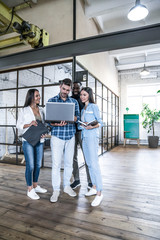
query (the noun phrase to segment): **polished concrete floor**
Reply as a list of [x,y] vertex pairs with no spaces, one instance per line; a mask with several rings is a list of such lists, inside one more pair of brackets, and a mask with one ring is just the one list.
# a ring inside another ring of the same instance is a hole
[[94,197],[84,197],[87,185],[85,171],[84,167],[80,169],[81,185],[76,191],[79,196],[72,198],[61,191],[60,197],[58,203],[50,203],[49,199],[52,193],[51,178],[51,168],[45,168],[41,169],[39,184],[49,191],[45,194],[39,194],[41,198],[37,201],[30,200],[26,195],[26,189],[24,177],[25,166],[19,166],[8,164],[0,163],[0,239],[12,240],[17,239],[33,240],[40,239],[54,239],[59,240],[64,239],[68,239],[109,240],[115,239],[134,240],[160,240],[160,147],[156,149],[150,149],[141,145],[139,148],[135,145],[129,145],[125,147],[119,146],[108,152],[99,158],[102,173],[104,190],[103,191],[104,197],[103,201],[99,207],[93,208],[90,204]]

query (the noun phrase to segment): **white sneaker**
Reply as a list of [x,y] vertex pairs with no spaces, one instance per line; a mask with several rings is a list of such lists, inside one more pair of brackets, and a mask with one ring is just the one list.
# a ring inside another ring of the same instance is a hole
[[41,199],[40,198],[35,192],[34,187],[30,192],[28,189],[27,194],[27,196],[32,199],[35,200]]
[[46,189],[42,188],[41,188],[38,184],[36,188],[34,188],[34,189],[36,193],[46,193],[48,191]]
[[94,206],[98,206],[101,202],[103,198],[103,197],[102,193],[99,197],[99,195],[96,195],[95,199],[92,201],[91,206],[96,207]]
[[66,186],[64,189],[64,192],[68,194],[69,196],[74,197],[77,195],[70,186]]
[[57,202],[58,200],[58,196],[59,198],[60,191],[56,190],[55,190],[52,195],[50,199],[50,202]]
[[97,190],[93,188],[92,188],[87,192],[86,191],[85,196],[92,196],[97,194]]

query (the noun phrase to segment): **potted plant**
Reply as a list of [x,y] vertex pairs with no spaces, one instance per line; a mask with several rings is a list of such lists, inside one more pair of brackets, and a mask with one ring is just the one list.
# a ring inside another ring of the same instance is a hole
[[160,118],[160,111],[152,110],[149,108],[148,104],[143,104],[143,108],[141,114],[141,115],[144,119],[142,123],[143,128],[148,129],[148,134],[151,130],[153,134],[152,136],[148,136],[149,147],[154,148],[156,148],[158,145],[159,137],[157,136],[155,136],[155,122],[159,120]]

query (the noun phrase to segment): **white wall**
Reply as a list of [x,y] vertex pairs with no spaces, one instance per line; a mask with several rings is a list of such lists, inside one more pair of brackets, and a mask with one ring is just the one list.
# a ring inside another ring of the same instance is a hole
[[84,5],[84,1],[80,0],[78,0],[77,2],[76,0],[77,6],[77,15],[76,32],[76,37],[77,39],[82,38],[84,38],[97,35],[99,34],[99,31],[93,19],[91,18],[87,18],[85,15]]
[[108,53],[106,52],[102,52],[104,53],[100,53],[87,55],[78,56],[77,59],[81,64],[87,68],[90,73],[91,73],[96,77],[109,88],[117,95],[119,96],[118,81],[118,74],[114,64],[114,59],[110,57]]
[[[116,94],[119,95],[118,82],[118,78],[117,71],[115,67],[114,59],[107,53],[109,52],[103,52],[101,53],[92,54],[79,56],[78,55],[77,59],[82,65],[86,67],[89,71]],[[77,1],[77,39],[92,36],[98,35],[100,33],[99,32],[95,23],[93,19],[89,19],[85,16],[84,9],[83,1]]]
[[[146,84],[146,86],[153,83],[158,84],[160,84],[160,78],[154,79],[141,79],[139,73],[135,73],[133,74],[123,74],[119,76],[119,80],[120,94],[121,98],[120,96],[120,141],[123,141],[123,133],[124,129],[123,122],[123,114],[127,114],[126,107],[128,107],[127,98],[127,87],[133,85],[142,85]],[[141,124],[142,120],[141,116],[140,118],[140,142],[142,143],[146,143],[147,145],[147,137],[148,135],[152,135],[152,133],[147,134],[147,131],[144,129],[143,128]],[[141,112],[142,106],[141,101],[140,104],[136,105],[136,103],[133,109],[130,108],[128,112],[128,114],[138,114]],[[156,125],[156,133],[160,138],[160,125],[158,122]],[[155,94],[156,96],[156,91]],[[160,111],[160,106],[159,109]]]

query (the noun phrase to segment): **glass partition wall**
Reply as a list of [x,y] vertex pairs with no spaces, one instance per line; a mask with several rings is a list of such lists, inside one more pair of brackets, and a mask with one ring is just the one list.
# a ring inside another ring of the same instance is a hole
[[[59,63],[38,67],[29,68],[21,70],[7,72],[0,74],[0,83],[1,87],[0,92],[0,111],[1,115],[0,122],[0,162],[18,164],[24,164],[24,158],[22,148],[21,133],[16,130],[16,121],[18,117],[18,113],[23,106],[28,89],[35,88],[39,90],[41,97],[40,106],[44,107],[49,98],[53,97],[59,93],[59,80],[66,78],[72,79],[72,60]],[[109,89],[91,74],[88,71],[88,76],[81,80],[83,86],[88,86],[93,89],[95,101],[98,105],[103,122],[103,126],[100,130],[99,147],[99,155],[100,155],[118,145],[119,132],[119,98]],[[50,135],[45,141],[44,150],[43,166],[51,167],[50,139]],[[88,70],[77,63],[76,66],[76,72]]]

